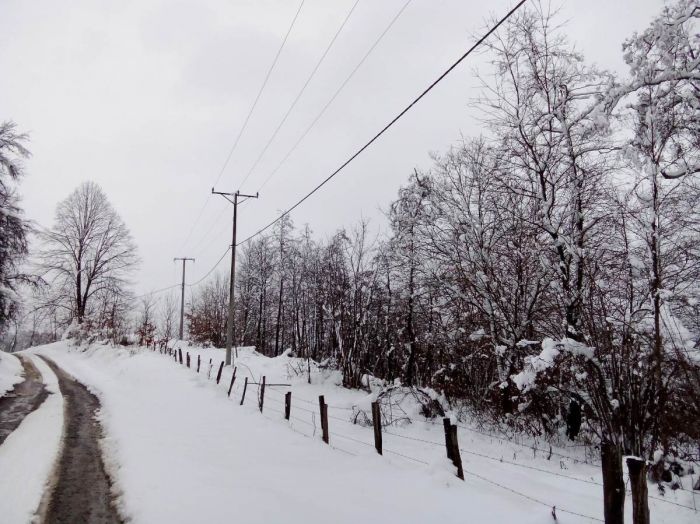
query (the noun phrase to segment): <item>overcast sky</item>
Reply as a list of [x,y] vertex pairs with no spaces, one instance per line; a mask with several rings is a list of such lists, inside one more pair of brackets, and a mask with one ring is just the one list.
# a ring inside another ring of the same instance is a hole
[[[99,183],[131,230],[143,261],[135,280],[138,293],[179,282],[179,268],[171,261],[174,256],[196,257],[196,263],[188,268],[191,282],[210,269],[230,243],[231,206],[220,197],[208,196],[299,4],[299,0],[189,0],[69,0],[0,1],[0,120],[15,120],[21,130],[30,132],[32,153],[21,188],[26,216],[47,228],[52,222],[55,205],[85,179]],[[413,0],[297,150],[260,192],[260,199],[240,208],[239,239],[257,230],[336,168],[464,52],[482,30],[489,15],[502,15],[516,2],[509,0]],[[361,0],[328,55],[264,157],[245,183],[239,185],[356,0],[307,0],[240,142],[217,185],[218,190],[256,191],[407,0]],[[366,216],[377,228],[383,225],[382,213],[413,169],[430,167],[430,152],[444,151],[462,135],[478,135],[480,126],[467,102],[476,94],[475,66],[483,69],[487,56],[479,55],[461,65],[394,128],[292,215],[297,227],[307,223],[321,237]],[[623,73],[621,42],[635,30],[642,30],[662,6],[661,0],[564,0],[560,3],[569,37],[590,62]]]

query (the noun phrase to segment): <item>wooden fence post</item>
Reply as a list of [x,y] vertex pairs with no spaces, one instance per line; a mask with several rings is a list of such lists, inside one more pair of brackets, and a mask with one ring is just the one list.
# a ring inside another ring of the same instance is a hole
[[218,370],[217,375],[216,381],[217,385],[219,384],[221,377],[224,364],[224,361],[222,361]]
[[450,430],[451,435],[452,451],[452,458],[453,462],[457,469],[457,475],[460,479],[464,480],[464,476],[462,462],[458,442],[457,426],[454,424],[452,424]]
[[198,353],[197,364],[197,373],[201,372],[200,371],[201,357]]
[[447,456],[448,459],[453,460],[451,440],[451,423],[450,418],[443,418],[443,422],[445,437],[445,441]]
[[289,390],[285,395],[285,419],[288,420],[290,419],[291,403],[291,398],[292,394]]
[[230,397],[233,386],[235,381],[237,369],[237,367],[234,367],[232,377],[228,391],[228,397]]
[[179,363],[182,364],[183,364],[183,359],[182,352],[181,348],[178,348],[179,358]]
[[382,443],[381,420],[381,413],[379,403],[375,401],[371,403],[372,409],[372,416],[374,432],[375,447],[378,453],[382,456]]
[[320,415],[321,419],[322,437],[323,441],[327,444],[329,444],[329,435],[328,420],[327,405],[325,402],[324,396],[320,394],[319,399]]
[[209,363],[208,371],[207,376],[208,381],[211,377],[211,373],[213,365],[212,362],[212,358],[210,358]]
[[259,403],[259,407],[261,414],[263,411],[263,407],[265,390],[266,378],[264,375],[262,378]]
[[186,357],[186,364],[187,368],[190,368],[190,356],[189,352],[187,352]]
[[462,462],[458,442],[457,425],[451,423],[450,418],[443,418],[447,456],[452,462],[457,469],[457,476],[464,481],[464,476]]
[[245,377],[244,387],[241,400],[240,405],[243,405],[246,393],[248,381],[248,377]]

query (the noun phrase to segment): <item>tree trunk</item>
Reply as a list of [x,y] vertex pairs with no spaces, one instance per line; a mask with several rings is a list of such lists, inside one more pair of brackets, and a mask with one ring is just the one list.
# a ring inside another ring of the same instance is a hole
[[648,492],[646,474],[647,470],[645,461],[634,457],[627,457],[627,463],[630,480],[633,510],[633,524],[650,524],[650,516],[648,504]]
[[414,315],[414,271],[413,262],[409,271],[408,295],[408,303],[406,323],[406,329],[409,353],[405,375],[406,386],[413,386],[415,382],[416,360],[416,338],[413,325]]
[[604,520],[605,524],[624,524],[624,510],[625,488],[623,477],[622,462],[622,456],[620,448],[612,442],[604,442],[601,447],[601,452],[604,498]]
[[264,354],[263,341],[262,325],[263,313],[263,305],[264,299],[262,289],[259,295],[259,305],[257,323],[257,337],[256,350]]
[[281,320],[282,314],[282,306],[283,292],[284,282],[282,279],[280,282],[278,301],[278,305],[276,325],[275,344],[275,349],[274,356],[279,355],[280,339]]

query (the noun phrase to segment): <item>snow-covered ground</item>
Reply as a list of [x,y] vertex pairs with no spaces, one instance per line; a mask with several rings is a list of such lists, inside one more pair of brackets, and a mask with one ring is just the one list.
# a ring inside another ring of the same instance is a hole
[[[191,355],[191,369],[176,364],[173,358],[148,350],[94,346],[87,350],[69,347],[64,341],[30,350],[50,357],[96,393],[102,404],[101,418],[106,434],[104,445],[107,466],[117,485],[120,510],[134,522],[338,522],[377,521],[411,523],[431,521],[552,523],[552,506],[556,506],[557,522],[572,523],[602,520],[602,491],[599,468],[576,460],[575,449],[562,450],[550,459],[537,451],[479,433],[465,423],[458,429],[466,480],[458,480],[445,452],[441,421],[428,422],[413,411],[411,402],[402,403],[413,423],[399,423],[384,432],[384,456],[375,453],[371,428],[350,422],[359,409],[368,409],[374,395],[340,388],[338,373],[314,371],[309,385],[301,361],[284,356],[266,359],[250,349],[241,349],[237,361],[237,379],[230,399],[226,395],[233,369],[225,368],[220,385],[215,384],[216,373],[224,354],[222,350],[181,347]],[[654,523],[698,522],[698,513],[692,510],[694,503],[691,491],[680,490],[650,501]],[[239,406],[245,377],[256,383],[263,374],[268,384],[292,384],[267,387],[263,414],[257,409],[257,385],[248,386],[245,405]],[[329,406],[330,446],[321,442],[317,395],[323,394]],[[283,395],[292,390],[292,421],[283,419]],[[197,355],[202,358],[200,373],[196,373]]]
[[31,359],[41,374],[49,394],[45,401],[33,412],[26,416],[16,430],[11,433],[0,447],[0,521],[4,524],[24,524],[33,520],[51,476],[60,448],[63,424],[63,399],[60,393],[56,376],[40,358],[35,356]]
[[22,376],[23,370],[22,366],[18,358],[11,354],[0,351],[0,396],[11,390],[15,385],[23,380]]

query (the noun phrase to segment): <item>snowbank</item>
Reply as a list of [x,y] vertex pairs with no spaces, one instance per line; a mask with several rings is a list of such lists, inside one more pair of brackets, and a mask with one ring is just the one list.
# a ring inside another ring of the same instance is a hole
[[23,381],[23,368],[18,358],[12,354],[0,351],[0,396],[13,389],[14,385]]
[[50,394],[44,402],[33,412],[26,416],[16,430],[11,433],[0,447],[0,519],[3,524],[24,524],[31,522],[39,506],[48,483],[59,452],[63,425],[63,399],[60,393],[56,376],[40,358],[32,357],[33,362],[39,370]]

